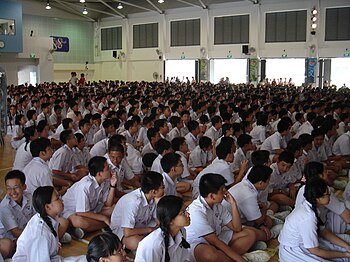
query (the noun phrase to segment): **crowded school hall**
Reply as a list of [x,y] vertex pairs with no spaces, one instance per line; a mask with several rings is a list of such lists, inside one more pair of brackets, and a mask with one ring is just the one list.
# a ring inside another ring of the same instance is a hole
[[11,1],[0,1],[0,173],[0,261],[78,261],[193,262],[242,261],[259,262],[350,261],[350,92],[348,78],[350,61],[347,45],[350,40],[350,7],[348,1],[336,0],[287,1],[269,0],[106,1],[50,0]]

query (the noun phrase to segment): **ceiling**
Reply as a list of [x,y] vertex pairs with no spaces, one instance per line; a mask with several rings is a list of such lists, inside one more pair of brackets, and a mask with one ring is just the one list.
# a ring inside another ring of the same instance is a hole
[[[153,12],[156,14],[166,13],[167,10],[188,7],[194,7],[200,9],[204,9],[209,7],[214,4],[238,2],[247,2],[256,3],[261,1],[259,0],[164,0],[164,3],[158,3],[158,0],[96,0],[88,0],[84,3],[80,3],[79,0],[49,0],[52,9],[57,9],[77,16],[84,17],[91,21],[95,20],[96,21],[103,18],[112,17],[125,18],[131,14],[143,12]],[[45,6],[48,0],[31,0],[40,3]],[[85,6],[89,13],[83,16],[82,12]],[[122,3],[123,9],[117,9],[118,3]]]

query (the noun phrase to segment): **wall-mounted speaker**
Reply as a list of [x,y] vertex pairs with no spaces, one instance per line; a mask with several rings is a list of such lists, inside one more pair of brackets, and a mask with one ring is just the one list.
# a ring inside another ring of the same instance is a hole
[[244,54],[248,54],[249,52],[249,46],[247,45],[242,45],[242,53]]
[[117,58],[117,51],[113,51],[113,57],[116,58]]

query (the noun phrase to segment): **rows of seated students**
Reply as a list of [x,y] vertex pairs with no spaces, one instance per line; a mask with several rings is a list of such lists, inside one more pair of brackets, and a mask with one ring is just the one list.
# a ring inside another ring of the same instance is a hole
[[[350,166],[350,107],[349,96],[334,89],[307,89],[279,87],[249,88],[245,86],[226,85],[131,82],[127,83],[106,81],[78,90],[65,84],[44,84],[36,86],[8,87],[8,132],[11,136],[11,145],[16,151],[13,168],[5,177],[7,194],[0,204],[0,251],[4,258],[13,256],[14,261],[57,261],[59,243],[68,243],[72,237],[83,238],[85,233],[100,230],[110,230],[113,238],[119,239],[126,249],[136,253],[135,261],[269,261],[270,255],[266,251],[268,241],[281,235],[280,261],[320,261],[337,258],[346,262],[349,256],[350,190],[345,177]],[[181,207],[174,208],[165,215],[158,215],[158,207],[165,196],[180,196]],[[333,188],[344,190],[344,197],[336,197]],[[308,229],[301,224],[309,210]],[[316,180],[321,192],[307,182]],[[117,245],[119,257],[126,256]],[[331,197],[327,201],[321,193]]]

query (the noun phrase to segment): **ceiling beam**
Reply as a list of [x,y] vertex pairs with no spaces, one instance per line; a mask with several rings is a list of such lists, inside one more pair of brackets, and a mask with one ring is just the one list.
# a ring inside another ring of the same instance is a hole
[[114,0],[115,2],[119,2],[123,4],[131,6],[144,10],[148,11],[155,12],[155,10],[151,9],[141,6],[134,4],[124,1],[118,0]]
[[114,8],[104,1],[103,0],[99,0],[100,4],[101,3],[110,9],[115,13],[121,17],[124,18],[125,18],[127,17],[123,14],[119,12]]
[[86,20],[91,22],[95,22],[97,21],[93,19],[85,15],[84,15],[78,11],[73,8],[70,7],[66,5],[66,2],[63,2],[59,0],[54,0],[56,3],[62,6],[62,9],[66,10],[70,10],[70,13],[72,13],[84,18]]
[[204,4],[202,0],[198,0],[203,9],[207,9],[208,7]]
[[149,0],[146,0],[149,4],[155,8],[158,13],[162,14],[163,12],[163,11],[159,9],[156,5]]
[[202,8],[202,6],[188,2],[184,0],[177,0],[175,1],[180,2],[194,7],[198,7]]

